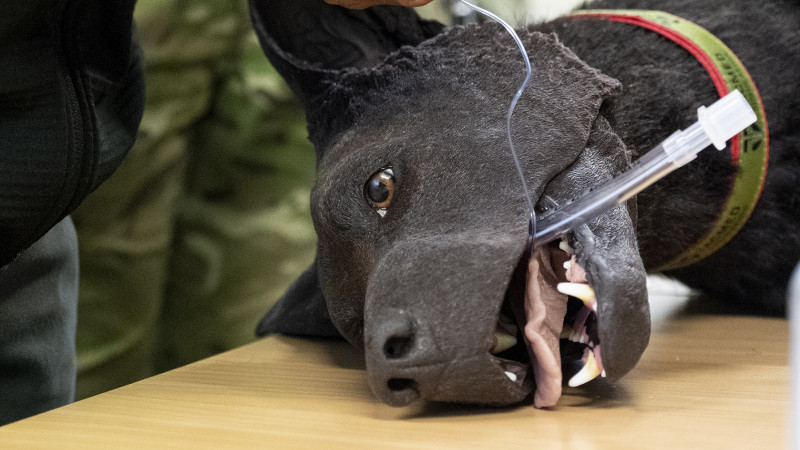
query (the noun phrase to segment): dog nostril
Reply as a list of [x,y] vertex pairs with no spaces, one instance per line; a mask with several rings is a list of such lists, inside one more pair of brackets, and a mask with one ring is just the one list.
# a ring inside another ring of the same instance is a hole
[[401,378],[392,378],[387,381],[387,387],[392,391],[397,392],[409,390],[417,391],[417,383],[413,379]]
[[411,345],[411,338],[407,337],[391,337],[386,342],[383,349],[385,355],[387,359],[394,359],[401,358],[407,354]]

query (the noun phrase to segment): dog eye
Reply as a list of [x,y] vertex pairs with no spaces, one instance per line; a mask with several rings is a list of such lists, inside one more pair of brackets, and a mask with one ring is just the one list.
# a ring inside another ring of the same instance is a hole
[[384,211],[390,204],[394,194],[395,186],[395,179],[392,169],[386,168],[373,174],[369,179],[365,187],[365,196],[371,205]]

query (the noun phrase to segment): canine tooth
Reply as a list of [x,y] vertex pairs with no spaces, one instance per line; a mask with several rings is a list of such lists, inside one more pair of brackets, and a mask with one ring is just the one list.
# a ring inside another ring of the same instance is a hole
[[517,380],[517,376],[513,373],[509,371],[505,371],[505,375],[512,381],[516,382]]
[[517,342],[516,337],[502,330],[496,330],[494,334],[494,344],[491,351],[493,353],[498,353],[506,350],[514,346]]
[[596,311],[596,296],[594,291],[588,284],[576,283],[562,282],[557,284],[557,290],[562,293],[580,299],[588,307]]
[[570,251],[571,250],[567,241],[562,239],[559,244],[559,248],[565,252],[569,253]]
[[587,383],[601,375],[601,371],[598,367],[593,352],[589,349],[585,349],[584,354],[586,360],[582,369],[569,380],[568,385],[571,387],[577,387]]
[[563,264],[564,269],[569,270],[572,266],[572,265],[571,261],[565,261]]
[[603,366],[603,363],[600,344],[596,344],[591,347],[591,350],[594,356],[596,364],[601,372],[601,375],[604,379],[606,376],[606,372]]
[[571,339],[571,338],[575,332],[573,328],[572,327],[568,325],[564,325],[560,334],[559,338],[562,339]]

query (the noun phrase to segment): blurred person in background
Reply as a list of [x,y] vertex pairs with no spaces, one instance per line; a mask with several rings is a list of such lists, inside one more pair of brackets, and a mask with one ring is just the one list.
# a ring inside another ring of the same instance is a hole
[[77,340],[78,369],[77,398],[87,397],[252,341],[256,322],[296,276],[313,260],[315,237],[310,220],[308,202],[316,157],[307,139],[304,119],[288,88],[265,58],[250,27],[246,0],[138,0],[135,12],[137,35],[145,57],[146,105],[136,143],[119,169],[72,214],[78,232],[81,271]]

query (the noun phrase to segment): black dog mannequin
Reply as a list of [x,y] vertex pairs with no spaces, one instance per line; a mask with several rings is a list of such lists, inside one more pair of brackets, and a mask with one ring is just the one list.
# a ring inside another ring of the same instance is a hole
[[[318,259],[262,322],[258,333],[340,334],[365,351],[371,388],[386,403],[401,405],[417,399],[509,405],[529,397],[536,384],[524,358],[508,360],[491,355],[492,337],[500,316],[519,307],[531,285],[525,281],[528,226],[521,189],[505,140],[505,110],[522,77],[522,62],[510,37],[496,24],[450,29],[418,18],[412,10],[390,6],[351,12],[316,0],[251,0],[254,23],[266,53],[306,106],[311,139],[318,151],[318,180],[312,195],[312,214],[319,239]],[[512,133],[533,195],[541,207],[566,202],[619,172],[674,131],[695,122],[697,106],[711,104],[719,97],[704,68],[686,51],[659,35],[626,23],[564,18],[520,31],[537,73],[516,110]],[[730,46],[749,70],[760,91],[770,124],[771,142],[769,170],[762,197],[748,223],[725,247],[698,263],[666,273],[727,303],[757,304],[762,312],[782,313],[788,276],[800,255],[800,124],[798,116],[800,57],[800,6],[795,2],[717,2],[705,1],[600,2],[592,7],[664,9],[705,27]],[[697,241],[716,221],[735,173],[728,152],[705,151],[700,158],[630,201],[572,233],[568,241],[597,296],[598,336],[603,348],[602,364],[610,379],[620,378],[634,366],[648,343],[650,328],[644,271],[659,267]],[[364,186],[387,169],[391,175],[391,205],[373,203]],[[525,321],[515,314],[520,330]]]

